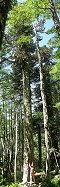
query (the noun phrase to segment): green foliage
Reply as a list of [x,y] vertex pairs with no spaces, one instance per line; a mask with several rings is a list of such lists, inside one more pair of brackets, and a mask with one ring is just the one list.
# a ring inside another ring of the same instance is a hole
[[1,187],[23,187],[23,185],[19,183],[12,183],[9,185],[1,185]]
[[56,74],[58,70],[56,65],[53,66],[55,67],[53,67],[51,72],[52,74]]
[[52,187],[51,184],[51,183],[50,179],[45,176],[46,177],[42,177],[42,182],[41,187]]
[[[60,60],[58,60],[58,61],[52,68],[51,73],[53,77],[54,80],[60,80]],[[58,58],[59,58],[59,57],[58,56]]]
[[[11,35],[15,34],[16,37],[20,42],[19,38],[20,36],[21,41],[23,38],[23,42],[25,42],[25,40],[26,40],[24,36],[26,35],[26,38],[28,34],[28,30],[30,23],[31,25],[31,20],[33,19],[33,15],[35,14],[31,13],[31,11],[27,8],[26,10],[26,6],[27,7],[25,3],[21,5],[19,4],[18,4],[15,6],[14,7],[10,13],[9,17],[8,26],[10,28],[8,28]],[[30,34],[30,29],[29,32]],[[30,11],[30,15],[29,13]],[[22,36],[22,39],[21,38]]]
[[60,175],[59,174],[57,175],[53,178],[51,180],[45,176],[45,177],[42,178],[42,182],[41,187],[60,187]]
[[8,187],[20,187],[22,186],[17,183],[13,183]]
[[[29,51],[30,47],[31,48],[32,51],[31,44],[29,49],[29,47],[28,42],[29,44],[31,39],[31,35],[32,35],[30,31],[31,27],[31,22],[35,19],[41,14],[43,13],[45,9],[49,6],[48,1],[49,0],[38,0],[34,1],[30,0],[28,2],[28,0],[21,5],[19,4],[21,3],[15,5],[11,12],[8,24],[8,28],[7,31],[8,31],[10,27],[10,41],[8,36],[8,39],[11,44],[12,44],[11,47],[17,57],[20,57],[17,60],[16,65],[15,62],[14,61],[15,68],[14,70],[16,73],[12,75],[12,77],[9,77],[4,70],[1,69],[0,72],[0,76],[2,73],[3,80],[1,88],[2,88],[3,91],[3,87],[6,94],[7,95],[2,97],[6,100],[7,98],[8,102],[9,102],[10,97],[14,97],[16,93],[16,89],[15,88],[19,86],[20,89],[21,85],[21,81],[18,80],[22,79],[20,77],[21,72],[17,71],[20,70],[20,66],[22,69],[21,61],[27,58],[25,57],[28,57],[27,54]],[[59,187],[58,185],[60,184],[58,180],[58,177],[53,179],[50,181],[45,177],[43,178],[42,179],[42,187]],[[39,109],[39,112],[33,114],[34,121],[35,125],[35,129],[36,131],[36,126],[38,126],[38,121],[41,125],[43,129],[42,123],[43,119],[42,118],[42,111],[41,113]],[[51,74],[54,75],[54,80],[58,80],[56,79],[59,78],[60,66],[60,61],[58,61],[54,67],[52,69]],[[37,146],[38,142],[37,141],[38,137],[37,133],[35,136],[34,134],[35,145],[36,143],[35,160],[39,161],[38,160],[38,150]],[[45,170],[45,164],[46,152],[44,146],[42,146],[42,154],[43,152],[42,164]],[[47,57],[49,58],[49,50],[47,54],[47,51],[45,52],[46,46],[44,49],[44,54],[42,49],[41,48],[42,52],[42,58],[43,56],[44,58]],[[22,187],[22,185],[17,183],[13,183],[9,186],[8,184],[6,187]],[[56,54],[56,59],[58,59],[60,58],[60,54],[59,49]],[[42,139],[42,144],[44,144],[44,134],[43,132]],[[60,105],[60,102],[58,103],[55,102],[56,104],[57,109]],[[53,33],[54,32],[53,27],[49,32]],[[49,10],[50,9],[46,10],[45,15],[46,15]],[[16,47],[18,44],[17,53],[16,52]],[[20,173],[20,169],[19,171],[19,175],[21,178]],[[16,96],[16,103],[17,101],[17,94]],[[1,181],[0,185],[2,183],[2,179],[1,177]],[[52,90],[52,92],[54,96],[54,92]],[[24,45],[23,47],[22,43],[24,43]],[[26,43],[27,43],[28,47],[25,44]],[[12,37],[12,42],[11,39],[11,35]],[[19,138],[20,142],[22,141]],[[7,50],[6,46],[5,49],[6,50]],[[31,62],[32,60],[30,58],[30,60]],[[24,63],[23,61],[23,65],[24,67]],[[7,108],[7,104],[5,104],[6,106]],[[13,76],[14,78],[12,81]],[[43,55],[45,54],[45,57],[44,56]],[[48,62],[47,58],[46,59],[47,61]],[[19,66],[17,66],[18,63]],[[19,103],[20,100],[18,100]],[[6,101],[4,102],[8,103]],[[3,186],[2,186],[0,187],[5,187]],[[17,61],[20,60],[19,62]],[[20,152],[19,155],[20,157]],[[9,181],[8,177],[7,178]],[[24,50],[23,49],[24,46]],[[19,47],[19,51],[18,49]],[[29,56],[31,57],[31,55]],[[27,60],[29,61],[29,59]],[[18,75],[19,73],[19,77]],[[14,81],[15,78],[15,82]],[[19,99],[19,95],[18,98]],[[46,77],[47,79],[47,76]],[[35,78],[36,80],[36,77]],[[57,89],[58,91],[58,88]],[[55,115],[56,117],[56,114]],[[37,166],[36,167],[37,169]],[[11,181],[11,178],[10,179]]]
[[35,13],[35,18],[37,18],[41,13],[42,15],[42,13],[47,6],[48,2],[48,0],[44,0],[46,1],[42,0],[43,1],[40,0],[32,1],[34,0],[28,0],[30,1],[27,0],[28,5],[29,3],[29,7],[30,5],[33,9],[34,7]]
[[60,174],[59,174],[55,176],[51,181],[52,187],[60,187]]
[[[43,1],[39,0],[34,0],[36,1],[32,0],[26,0],[26,4],[28,8],[29,6],[29,10],[30,8],[29,13],[30,14],[30,9],[32,14],[33,12],[33,14],[35,18],[39,17],[40,14],[44,14],[45,18],[47,18],[51,17],[50,7],[49,9],[50,5],[49,0],[44,0],[46,1],[42,0]],[[56,1],[55,3],[55,7],[56,5],[59,9],[59,1]]]
[[20,39],[17,40],[17,43],[23,43],[24,42],[25,43],[30,41],[30,40],[29,36],[20,35],[22,36],[18,38]]
[[3,182],[3,178],[4,177],[0,176],[0,186]]
[[60,102],[57,102],[55,106],[57,107],[55,108],[59,108],[60,106]]

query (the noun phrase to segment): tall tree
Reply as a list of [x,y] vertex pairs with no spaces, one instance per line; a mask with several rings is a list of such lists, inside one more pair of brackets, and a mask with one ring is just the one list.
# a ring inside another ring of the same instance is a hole
[[46,174],[48,177],[49,173],[49,141],[48,134],[49,136],[49,132],[48,128],[49,130],[48,121],[48,114],[47,107],[46,96],[44,88],[44,83],[43,76],[42,67],[41,56],[39,50],[38,41],[37,36],[36,27],[33,23],[33,28],[35,33],[36,43],[36,50],[39,63],[39,67],[40,77],[40,87],[42,100],[43,106],[43,113],[44,123],[45,137],[46,152]]
[[[18,55],[18,61],[16,62],[19,69],[21,66],[21,69],[23,77],[23,97],[24,113],[24,156],[23,173],[23,183],[26,183],[28,181],[28,177],[29,163],[30,161],[30,165],[33,161],[33,141],[32,124],[32,120],[31,103],[31,98],[30,81],[30,69],[31,59],[31,55],[34,50],[32,40],[31,38],[32,34],[32,30],[30,18],[28,20],[28,18],[25,11],[25,6],[23,5],[20,6],[19,3],[13,10],[12,12],[10,21],[12,30],[13,30],[13,37],[17,36],[16,37],[15,39],[16,45],[16,50],[14,56],[17,57],[17,52],[19,52]],[[16,17],[17,19],[16,14],[18,10],[18,19],[17,21]],[[14,20],[12,24],[12,15]],[[17,22],[18,28],[16,25]],[[15,33],[15,29],[16,27],[16,31]],[[24,14],[21,14],[22,13]]]
[[23,173],[23,183],[27,182],[28,180],[28,173],[29,163],[31,164],[33,161],[33,144],[32,129],[32,121],[31,106],[31,101],[30,86],[29,75],[28,62],[27,62],[23,71],[23,93],[24,109],[24,158]]
[[18,138],[17,130],[18,126],[17,121],[17,110],[16,112],[16,116],[15,129],[16,130],[15,135],[15,158],[14,171],[14,180],[16,183],[17,177],[17,150]]

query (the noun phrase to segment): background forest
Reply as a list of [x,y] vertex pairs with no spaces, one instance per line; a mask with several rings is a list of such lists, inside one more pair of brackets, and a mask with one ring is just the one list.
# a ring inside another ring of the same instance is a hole
[[23,1],[9,0],[1,0],[0,3],[0,186],[3,187],[5,186],[10,187],[36,186],[43,187],[60,187],[60,19],[60,0],[29,0]]

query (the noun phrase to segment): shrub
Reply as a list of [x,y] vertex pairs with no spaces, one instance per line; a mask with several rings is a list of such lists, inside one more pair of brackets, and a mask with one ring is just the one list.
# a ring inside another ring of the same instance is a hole
[[1,185],[0,187],[18,187],[23,187],[23,185],[16,183],[11,183],[10,185],[6,185],[6,186],[5,185]]
[[51,183],[50,179],[45,176],[43,177],[42,178],[42,182],[41,187],[52,187],[51,184]]
[[3,182],[3,178],[4,177],[0,176],[0,186]]
[[41,187],[60,187],[60,174],[56,175],[55,176],[55,177],[50,180],[50,179],[46,177],[46,176],[42,178],[42,182]]
[[55,176],[51,181],[52,187],[60,187],[60,174],[59,174]]
[[20,184],[16,183],[12,183],[9,187],[24,187]]

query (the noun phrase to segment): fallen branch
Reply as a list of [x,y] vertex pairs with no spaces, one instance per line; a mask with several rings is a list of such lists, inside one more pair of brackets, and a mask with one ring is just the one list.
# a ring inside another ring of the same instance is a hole
[[41,176],[45,175],[45,172],[38,172],[40,173],[37,172],[33,175],[36,176]]

